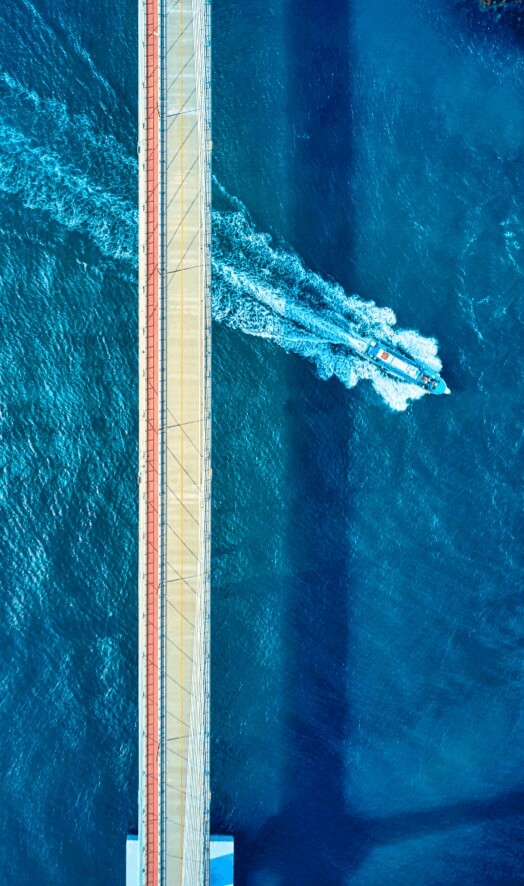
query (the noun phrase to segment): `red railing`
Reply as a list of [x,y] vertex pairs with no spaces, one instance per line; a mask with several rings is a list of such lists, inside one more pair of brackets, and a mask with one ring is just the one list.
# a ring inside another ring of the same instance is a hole
[[146,95],[145,99],[146,135],[146,261],[147,349],[146,393],[147,429],[146,433],[147,459],[146,504],[147,524],[146,569],[146,607],[147,613],[146,636],[146,858],[145,872],[147,886],[158,886],[159,880],[159,615],[159,353],[160,346],[159,335],[159,77],[158,0],[145,0],[145,59]]

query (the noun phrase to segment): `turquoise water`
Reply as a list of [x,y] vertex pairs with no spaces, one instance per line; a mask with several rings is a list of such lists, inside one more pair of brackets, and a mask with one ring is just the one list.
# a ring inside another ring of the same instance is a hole
[[136,214],[136,3],[95,4],[16,0],[0,5],[0,207],[1,383],[0,396],[2,479],[0,499],[1,621],[0,765],[3,805],[0,827],[0,882],[8,884],[79,884],[124,883],[125,831],[136,824],[137,763],[136,744],[137,333]]
[[[522,370],[515,356],[522,331],[523,47],[508,21],[465,12],[473,6],[426,2],[215,2],[213,6],[214,162],[214,424],[212,768],[214,828],[236,834],[237,884],[512,884],[522,882],[522,786],[521,527],[519,511]],[[2,515],[1,760],[5,803],[0,829],[0,882],[20,884],[123,883],[125,833],[136,824],[136,472],[137,468],[136,121],[136,4],[14,0],[0,9],[0,218]],[[411,392],[375,375],[344,348],[344,336],[357,328],[382,333],[442,367],[453,396],[413,400]]]

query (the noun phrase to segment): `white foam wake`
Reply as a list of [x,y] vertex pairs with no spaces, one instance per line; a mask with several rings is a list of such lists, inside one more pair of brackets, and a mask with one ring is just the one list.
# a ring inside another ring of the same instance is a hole
[[[345,293],[341,287],[308,270],[296,254],[273,243],[270,237],[256,230],[243,204],[228,195],[215,181],[218,198],[227,208],[213,210],[213,314],[215,319],[252,335],[263,336],[313,362],[322,379],[335,375],[349,388],[366,378],[392,409],[404,410],[410,401],[424,395],[420,388],[391,379],[359,355],[359,336],[385,339],[438,370],[437,343],[412,330],[397,329],[394,311]],[[71,115],[64,103],[41,97],[6,74],[0,73],[0,193],[17,195],[26,208],[47,212],[63,227],[87,234],[105,256],[121,259],[135,268],[137,256],[137,211],[130,183],[136,180],[137,162],[113,137],[101,134],[93,122],[83,115]]]
[[[235,199],[227,198],[230,209],[213,211],[213,318],[252,335],[269,338],[287,351],[296,353],[312,362],[321,378],[338,377],[347,388],[353,388],[361,379],[368,379],[379,394],[392,409],[401,411],[406,409],[410,401],[425,396],[420,387],[391,379],[359,355],[359,337],[384,339],[438,371],[442,367],[437,354],[437,342],[413,330],[397,328],[395,313],[388,307],[383,308],[356,295],[347,295],[341,287],[308,270],[296,254],[274,244],[269,236],[256,230],[244,206]],[[221,197],[227,197],[220,187]]]
[[66,229],[87,234],[105,256],[136,263],[137,249],[137,211],[134,194],[138,163],[113,136],[102,134],[87,116],[70,114],[64,103],[51,99],[44,99],[4,73],[0,73],[0,194],[16,195],[27,209],[45,212]]

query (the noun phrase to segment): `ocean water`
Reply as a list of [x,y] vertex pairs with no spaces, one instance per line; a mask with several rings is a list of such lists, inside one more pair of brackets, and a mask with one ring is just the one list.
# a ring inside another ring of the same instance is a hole
[[[214,415],[212,755],[213,827],[236,835],[236,883],[260,886],[323,884],[512,884],[523,882],[522,569],[519,511],[522,370],[516,356],[522,331],[524,90],[522,46],[509,23],[452,3],[321,0],[215,0],[213,7],[214,168]],[[137,532],[136,3],[11,0],[0,8],[1,450],[1,767],[4,811],[0,827],[0,882],[17,884],[124,883],[124,834],[136,824],[136,541]],[[378,332],[442,367],[453,397],[414,399],[415,392],[377,376],[344,348],[345,337],[358,330]]]
[[[264,4],[218,0],[213,4],[214,140],[214,475],[212,609],[212,827],[236,837],[236,881],[240,886],[516,884],[524,882],[521,451],[523,374],[517,346],[522,339],[524,268],[524,47],[510,20],[481,13],[474,3],[341,0],[283,0]],[[359,330],[377,332],[441,366],[452,397],[412,399],[413,391],[377,376],[344,346],[345,336]]]
[[0,360],[1,518],[0,763],[3,811],[0,824],[0,882],[4,884],[95,884],[124,882],[126,831],[136,824],[137,769],[136,654],[137,616],[137,401],[136,4],[11,0],[0,5]]

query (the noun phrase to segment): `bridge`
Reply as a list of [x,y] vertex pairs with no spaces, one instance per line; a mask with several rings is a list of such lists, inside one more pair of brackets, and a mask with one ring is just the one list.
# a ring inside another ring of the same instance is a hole
[[207,0],[139,0],[139,385],[140,433],[139,462],[139,808],[138,837],[128,842],[128,881],[147,885],[197,886],[209,883],[209,583],[210,561],[210,91],[210,18]]

